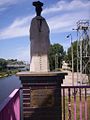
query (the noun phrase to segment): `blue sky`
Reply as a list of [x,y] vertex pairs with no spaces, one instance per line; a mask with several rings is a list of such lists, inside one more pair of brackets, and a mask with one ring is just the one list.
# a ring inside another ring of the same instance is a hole
[[[31,20],[35,15],[35,10],[33,6],[32,7],[32,2],[36,0],[0,0],[0,58],[11,59],[16,59],[20,60],[29,61],[30,57],[30,48],[29,31]],[[50,40],[52,44],[55,43],[59,43],[64,46],[65,51],[70,45],[70,39],[67,39],[66,36],[70,33],[72,34],[73,40],[76,40],[76,32],[71,30],[74,28],[76,28],[76,22],[79,20],[86,19],[90,20],[90,0],[42,0],[40,1],[44,3],[42,15],[45,19],[46,18],[48,25],[49,23],[50,31]]]

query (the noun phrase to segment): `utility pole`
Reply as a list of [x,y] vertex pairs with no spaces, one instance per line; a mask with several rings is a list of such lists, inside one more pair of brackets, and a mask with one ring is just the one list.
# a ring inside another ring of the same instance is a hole
[[70,36],[71,40],[71,49],[72,61],[72,86],[74,86],[74,63],[73,65],[74,61],[73,50],[73,49],[72,36],[70,33],[67,37],[68,39]]
[[80,45],[80,73],[81,79],[80,77],[81,81],[80,83],[82,86],[82,81],[83,83],[82,78],[82,68],[83,70],[82,65],[82,40],[83,40],[81,36]]
[[79,45],[78,40],[78,28],[77,30],[77,84],[78,86],[79,76],[79,72],[78,68],[79,64],[79,54],[78,43]]
[[71,29],[74,30],[77,32],[77,36],[76,34],[77,38],[76,41],[77,39],[77,84],[78,86],[79,76],[79,67],[78,69],[79,63],[79,47],[78,49],[79,45],[79,38],[78,29]]
[[[84,78],[83,76],[83,72],[85,74],[87,74],[86,71],[86,67],[88,70],[88,65],[90,62],[90,54],[88,49],[90,48],[90,44],[88,43],[90,43],[89,34],[90,28],[89,30],[90,22],[89,20],[81,20],[77,22],[77,30],[78,34],[77,32],[78,36],[78,48],[79,50],[77,52],[78,55],[77,56],[78,64],[80,64],[80,82],[82,84],[84,80],[85,82],[86,75],[85,76]],[[77,73],[78,75],[79,68],[77,68]],[[79,62],[80,60],[80,63]]]

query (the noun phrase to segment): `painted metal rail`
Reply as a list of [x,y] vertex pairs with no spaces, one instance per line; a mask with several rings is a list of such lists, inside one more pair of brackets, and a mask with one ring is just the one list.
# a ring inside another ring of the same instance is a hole
[[62,120],[90,120],[90,86],[62,86],[61,88],[62,90],[62,94],[61,92],[62,96]]
[[[62,120],[90,120],[90,113],[89,115],[90,111],[90,86],[61,86],[62,103]],[[4,102],[0,107],[0,120],[20,120],[20,91],[21,90],[15,89]]]
[[0,120],[20,120],[20,92],[19,94],[20,90],[19,89],[15,89],[8,97],[0,106]]

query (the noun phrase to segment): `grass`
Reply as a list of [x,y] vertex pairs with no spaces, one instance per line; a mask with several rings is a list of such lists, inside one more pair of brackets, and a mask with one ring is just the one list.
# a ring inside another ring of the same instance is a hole
[[0,78],[7,76],[9,75],[5,72],[0,72]]
[[19,71],[17,70],[7,70],[5,71],[0,71],[0,78],[6,77],[17,73]]
[[[79,96],[76,96],[76,120],[80,120],[80,100]],[[65,117],[66,119],[64,120],[69,120],[68,106],[68,99],[69,98],[65,97]],[[82,96],[82,120],[85,120],[85,98],[86,97]],[[87,120],[90,120],[90,96],[87,96],[87,118],[88,116]],[[71,100],[71,120],[74,120],[74,98],[72,95]],[[62,108],[63,108],[63,107],[62,106]],[[63,114],[62,115],[63,117]]]

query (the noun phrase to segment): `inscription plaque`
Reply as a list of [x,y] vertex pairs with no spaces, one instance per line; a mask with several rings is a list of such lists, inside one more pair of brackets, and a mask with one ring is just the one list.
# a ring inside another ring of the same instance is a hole
[[30,107],[32,108],[36,108],[49,107],[53,107],[54,105],[54,90],[52,89],[47,89],[43,88],[45,89],[37,89],[31,90],[31,96]]

